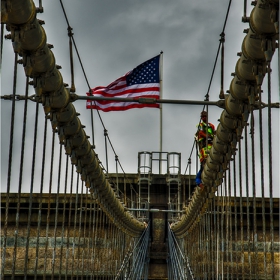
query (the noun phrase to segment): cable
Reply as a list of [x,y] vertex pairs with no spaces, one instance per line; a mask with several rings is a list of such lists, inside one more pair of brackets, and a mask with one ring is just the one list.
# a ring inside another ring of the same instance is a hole
[[[224,39],[226,25],[227,23],[229,13],[231,5],[232,0],[229,0],[228,8],[227,9],[226,16],[224,22],[222,31],[220,35],[222,37],[219,41],[219,43],[216,55],[214,64],[211,75],[210,80],[208,87],[207,92],[205,96],[207,102],[209,99],[209,94],[216,67],[218,58],[219,56],[221,46],[224,42],[223,37]],[[195,139],[192,147],[191,152],[189,157],[191,157],[193,152],[194,147],[196,142],[196,140]],[[189,166],[189,163],[187,166],[184,174],[186,174],[187,170]],[[204,105],[202,110],[206,109],[205,108],[205,105]],[[207,111],[208,113],[208,110]]]
[[[71,33],[71,37],[70,37],[73,42],[76,53],[78,57],[79,62],[83,72],[84,76],[85,79],[90,93],[91,91],[91,87],[88,80],[83,64],[81,58],[72,32]],[[115,150],[110,138],[108,134],[108,130],[107,130],[100,114],[99,110],[97,110],[97,113],[99,117],[101,123],[103,127],[103,129],[107,131],[107,135],[106,137],[111,147],[115,157],[117,157],[118,159],[117,161],[120,167],[124,174],[125,175],[126,175],[124,170],[119,160],[119,157],[118,156]],[[60,0],[60,2],[63,12],[66,22],[67,22],[68,30],[71,29],[72,31],[72,29],[69,22],[62,0]],[[92,121],[92,131],[93,129],[93,116],[91,117]],[[92,108],[91,110],[93,110]]]

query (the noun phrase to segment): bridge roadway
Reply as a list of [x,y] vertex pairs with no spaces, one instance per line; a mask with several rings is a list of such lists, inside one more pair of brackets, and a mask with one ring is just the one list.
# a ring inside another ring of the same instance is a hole
[[[239,200],[240,204],[235,205],[236,200],[223,201],[214,197],[215,187],[221,184],[223,175],[241,137],[243,129],[247,124],[250,113],[254,111],[264,76],[270,73],[270,62],[274,53],[279,32],[278,14],[279,8],[279,0],[265,1],[252,1],[255,7],[250,16],[250,26],[244,39],[241,56],[236,65],[235,74],[230,87],[229,95],[225,96],[225,110],[223,111],[211,151],[202,174],[203,182],[209,190],[209,197],[205,191],[203,208],[214,225],[211,217],[226,207],[230,208],[229,215],[235,214],[235,231],[241,224],[241,241],[235,239],[232,245],[236,260],[242,259],[242,272],[248,274],[250,280],[257,275],[259,279],[263,279],[264,269],[259,268],[263,263],[257,258],[264,253],[264,267],[270,269],[275,266],[270,275],[279,275],[279,199],[261,200],[248,198]],[[103,208],[114,221],[119,223],[123,230],[135,237],[144,230],[144,224],[137,219],[151,221],[151,229],[149,279],[166,279],[166,266],[167,251],[165,242],[168,219],[174,219],[178,213],[173,215],[165,212],[150,212],[145,218],[145,212],[135,213],[138,219],[134,218],[121,207],[123,202],[117,199],[106,180],[81,124],[76,111],[71,102],[71,97],[55,64],[55,59],[46,42],[46,36],[41,24],[36,18],[37,9],[31,0],[14,0],[12,1],[3,1],[3,13],[2,18],[11,33],[7,38],[12,39],[14,51],[23,57],[25,72],[28,77],[32,77],[36,94],[51,122],[53,129],[57,129],[60,142],[65,145],[66,154],[71,155],[71,159],[86,186],[95,192]],[[67,249],[72,248],[71,276],[76,275],[83,276],[83,270],[93,264],[93,271],[100,271],[101,266],[106,267],[115,256],[121,253],[121,244],[111,251],[109,233],[115,231],[103,215],[94,229],[99,232],[98,239],[94,237],[94,251],[101,259],[88,260],[83,246],[92,242],[86,232],[90,232],[90,221],[86,213],[93,213],[89,197],[61,195],[42,195],[42,204],[40,204],[40,195],[33,194],[31,217],[27,218],[29,205],[28,194],[10,194],[9,205],[4,199],[8,196],[2,195],[2,215],[6,213],[5,204],[9,207],[8,220],[2,216],[8,223],[5,247],[6,260],[3,261],[5,274],[23,275],[23,263],[29,275],[33,275],[32,264],[35,260],[34,247],[39,253],[38,277],[49,276],[53,279],[63,272],[67,276]],[[150,204],[145,204],[143,200],[137,205],[131,205],[127,208],[148,206],[157,209],[166,210],[172,207],[165,177],[154,177],[151,186]],[[193,230],[186,227],[189,221],[198,219],[194,212],[200,212],[199,220],[204,217],[197,205],[202,206],[199,198],[180,222],[174,225],[172,229],[177,237],[183,238],[184,232]],[[199,250],[192,252],[193,266],[202,261],[204,246],[213,236],[209,234],[203,243],[198,239],[193,240],[192,244],[199,244]],[[64,218],[62,213],[76,217],[68,222],[66,247],[65,248],[62,233]],[[182,187],[176,199],[175,191],[173,195],[179,206],[184,207],[181,201],[186,201],[187,191]],[[222,205],[217,209],[207,210],[208,199],[213,198],[216,206]],[[217,254],[223,255],[227,244],[218,242],[213,247],[221,249]],[[266,239],[258,241],[256,237],[261,237],[264,230],[270,231]],[[207,265],[208,270],[216,270],[213,261],[209,259]],[[99,279],[108,279],[109,270],[105,269]],[[104,252],[110,250],[110,259],[101,258]],[[82,223],[85,230],[82,236],[74,235],[81,230]],[[230,266],[229,258],[223,265],[223,270]],[[245,227],[253,224],[257,227],[256,231]],[[201,270],[197,269],[196,276],[203,277]],[[38,220],[41,222],[39,240],[38,237]],[[269,238],[274,233],[275,239],[270,242]],[[252,255],[251,240],[255,242]],[[29,242],[28,252],[25,252],[25,245]],[[134,183],[137,190],[137,175],[136,174]],[[42,205],[42,212],[38,212],[38,205]],[[233,274],[239,275],[238,266]],[[267,220],[264,227],[260,220]],[[119,179],[119,187],[121,190],[121,179]],[[144,194],[147,189],[142,185]],[[265,205],[265,214],[261,213]],[[16,210],[20,204],[20,213]],[[83,255],[81,263],[81,251]],[[272,248],[263,249],[267,246]],[[116,265],[110,264],[111,268]]]
[[[78,227],[90,231],[90,225],[94,210],[92,207],[93,199],[91,194],[84,194],[82,199],[83,203],[76,203],[81,201],[81,194],[32,194],[32,208],[28,258],[28,275],[34,275],[35,250],[39,250],[39,255],[37,275],[37,279],[60,279],[63,274],[64,279],[70,279],[74,276],[83,277],[87,266],[94,265],[96,271],[99,271],[97,260],[92,261],[85,253],[85,243],[89,246],[94,242],[97,256],[102,256],[109,246],[108,239],[104,239],[108,230],[108,224],[100,220],[98,226],[100,233],[98,241],[90,240],[91,235],[87,232],[77,237]],[[167,279],[167,261],[168,252],[166,240],[168,222],[179,216],[179,212],[172,214],[165,212],[133,212],[140,219],[151,221],[151,236],[149,248],[149,279]],[[20,209],[16,259],[15,276],[21,278],[24,273],[23,267],[26,253],[26,241],[28,218],[29,194],[20,194]],[[16,211],[18,200],[18,194],[14,193],[9,195],[9,206],[5,276],[11,275],[13,264],[12,257],[14,253],[14,233],[16,229]],[[165,175],[152,175],[150,189],[150,209],[157,209],[168,210],[169,187]],[[139,187],[138,174],[126,174],[125,185],[123,177],[116,178],[116,174],[110,174],[111,182],[118,182],[119,193],[129,199],[131,195],[131,187],[137,191]],[[189,176],[181,176],[182,187],[179,193],[188,200],[188,188]],[[261,199],[257,199],[257,222],[258,234],[262,234]],[[275,238],[274,245],[279,253],[279,243],[277,235],[279,228],[279,215],[274,215],[274,222]],[[4,221],[7,194],[1,194],[1,221]],[[235,243],[235,253],[240,255],[241,262],[241,241]],[[67,248],[74,248],[74,260],[67,257]],[[279,208],[279,200],[275,198],[273,202],[274,214]],[[246,231],[246,211],[242,210],[244,229]],[[234,213],[234,203],[233,198],[228,206],[232,208],[232,217]],[[202,251],[193,256],[199,263]],[[38,230],[38,220],[41,224],[39,242],[37,238]],[[111,258],[114,259],[114,254],[120,254],[119,249],[111,252]],[[191,188],[194,189],[194,176],[190,176]],[[105,274],[101,276],[95,275],[96,279],[107,279]],[[224,202],[216,197],[216,206]],[[269,210],[269,201],[268,198],[265,202],[265,207]],[[238,218],[240,220],[240,208],[238,204],[237,208]],[[53,249],[56,245],[56,258],[54,261]],[[253,219],[253,212],[251,208],[249,219]],[[83,266],[80,265],[82,251],[83,253]],[[248,250],[244,242],[242,250]],[[55,260],[54,271],[50,268]],[[245,198],[242,207],[247,207]],[[70,225],[68,223],[68,217],[72,217]],[[134,208],[143,207],[143,205],[135,205]],[[63,227],[65,232],[63,241],[62,233]],[[279,254],[275,254],[275,258],[279,260]],[[41,215],[39,209],[41,203],[42,208]],[[48,230],[48,238],[45,237]],[[214,270],[216,264],[212,264]],[[44,273],[44,265],[47,268]],[[68,266],[68,274],[65,272]],[[260,243],[261,247],[266,245]],[[240,231],[238,234],[240,239]]]

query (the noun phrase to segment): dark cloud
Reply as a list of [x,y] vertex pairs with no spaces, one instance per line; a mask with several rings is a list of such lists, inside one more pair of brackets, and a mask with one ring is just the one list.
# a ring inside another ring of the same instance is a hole
[[[190,1],[144,0],[138,1],[120,0],[116,1],[108,0],[86,0],[80,1],[68,0],[63,2],[70,25],[73,29],[74,37],[90,86],[93,87],[108,84],[139,64],[163,51],[163,98],[174,99],[203,100],[208,89],[228,5],[228,1],[221,0],[213,1]],[[100,113],[116,152],[126,173],[137,173],[137,155],[139,151],[159,151],[159,109],[135,109],[130,111],[120,112]],[[182,169],[184,170],[193,145],[195,131],[202,106],[180,105],[163,105],[163,150],[167,152],[182,152]],[[45,27],[49,44],[53,44],[56,63],[62,66],[61,72],[66,83],[70,84],[69,54],[67,26],[59,1],[44,1],[44,14],[38,14],[38,18],[45,20]],[[225,91],[229,87],[238,57],[236,55],[241,49],[242,41],[245,35],[242,30],[249,26],[241,22],[243,11],[243,1],[232,1],[232,6],[230,11],[226,28],[225,57]],[[11,102],[1,101],[1,136],[2,172],[6,173],[7,167]],[[94,112],[94,126],[96,151],[105,166],[105,161],[103,128]],[[82,72],[76,55],[74,55],[76,94],[83,95],[88,91],[88,86]],[[90,112],[85,110],[85,101],[75,101],[76,112],[81,113],[80,119],[86,127],[87,134],[91,136]],[[2,75],[2,94],[11,94],[13,69],[5,66],[5,71]],[[210,100],[217,100],[220,89],[220,58],[210,90]],[[22,116],[17,111],[17,126],[14,144],[17,148],[14,162],[18,168]],[[10,41],[5,41],[3,65],[13,65],[13,55]],[[209,107],[209,118],[216,126],[222,110],[217,107]],[[30,107],[28,121],[34,121],[34,103]],[[110,160],[110,173],[115,171],[115,161],[113,156]],[[24,94],[24,85],[18,88],[18,94]],[[279,98],[276,92],[278,88],[274,86],[274,99]],[[273,66],[277,77],[277,62]],[[17,107],[19,111],[23,104],[18,102]],[[30,142],[33,136],[28,134]],[[274,113],[274,118],[280,118]],[[44,122],[42,116],[41,127]],[[19,71],[23,72],[21,65]]]

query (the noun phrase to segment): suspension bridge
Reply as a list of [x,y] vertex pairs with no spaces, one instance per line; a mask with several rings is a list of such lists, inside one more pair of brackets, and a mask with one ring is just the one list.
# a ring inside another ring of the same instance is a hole
[[[37,8],[33,0],[1,0],[1,59],[5,54],[3,50],[4,42],[14,51],[13,79],[9,89],[5,89],[0,101],[10,107],[10,117],[0,121],[9,125],[9,146],[2,154],[1,164],[7,166],[7,172],[1,172],[1,275],[4,279],[278,279],[280,275],[279,240],[279,166],[275,160],[279,155],[279,135],[275,136],[275,122],[273,113],[279,110],[279,96],[271,86],[272,74],[271,64],[274,59],[279,59],[278,43],[279,29],[279,0],[258,0],[252,2],[253,7],[248,17],[245,13],[242,19],[247,26],[234,72],[228,91],[224,91],[223,78],[224,61],[223,56],[224,44],[223,29],[217,54],[221,57],[221,82],[220,101],[211,103],[207,98],[201,103],[208,112],[208,106],[217,105],[222,109],[215,136],[202,173],[203,189],[196,186],[195,179],[198,165],[195,141],[186,167],[182,165],[181,153],[172,151],[138,151],[137,174],[125,173],[105,126],[104,135],[107,161],[103,164],[95,151],[93,117],[91,110],[92,125],[91,138],[81,121],[75,107],[76,96],[73,69],[71,65],[71,87],[65,83],[43,27],[44,22],[36,17],[43,12],[42,1]],[[113,148],[116,171],[109,174],[107,152],[108,145]],[[76,46],[73,34],[69,28],[69,46],[71,55]],[[192,102],[180,101],[186,105]],[[1,129],[2,134],[8,132]]]

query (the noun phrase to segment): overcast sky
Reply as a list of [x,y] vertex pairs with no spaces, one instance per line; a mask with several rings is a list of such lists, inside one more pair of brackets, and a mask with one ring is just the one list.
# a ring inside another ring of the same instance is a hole
[[[193,100],[203,101],[207,92],[229,1],[223,0],[202,0],[198,1],[186,0],[143,0],[139,1],[125,0],[67,0],[63,1],[70,25],[73,29],[74,37],[90,87],[105,86],[138,65],[163,51],[163,86],[162,91],[164,99]],[[139,151],[159,151],[159,125],[160,113],[158,109],[144,108],[146,109],[134,109],[123,112],[100,113],[114,148],[126,173],[137,173],[137,156]],[[182,173],[184,173],[193,145],[194,137],[202,106],[186,105],[171,105],[163,104],[163,152],[180,152],[182,156]],[[70,84],[69,52],[66,20],[58,0],[43,1],[44,13],[36,16],[45,21],[44,29],[47,35],[47,42],[54,45],[53,51],[57,64],[62,66],[61,72],[65,83]],[[225,31],[225,61],[224,88],[228,91],[238,57],[244,35],[243,30],[248,27],[248,23],[242,23],[243,1],[235,0],[232,3]],[[4,174],[7,169],[11,101],[1,101],[1,169]],[[2,95],[11,94],[13,70],[7,71],[6,65],[13,65],[13,52],[10,41],[5,40],[4,47],[2,82]],[[95,150],[105,166],[103,129],[95,112],[94,116]],[[88,87],[75,53],[74,56],[76,95],[86,95]],[[82,122],[86,127],[87,134],[91,136],[90,111],[85,109],[86,101],[76,101],[74,104]],[[220,83],[220,57],[209,93],[211,102],[219,99]],[[279,101],[279,93],[277,83],[277,54],[272,65],[273,73],[273,102]],[[222,110],[217,107],[209,106],[209,119],[216,127]],[[277,121],[277,128],[274,132],[274,139],[279,139],[279,111],[274,109],[273,119]],[[115,173],[115,158],[110,150],[110,159],[109,172]],[[21,142],[21,132],[15,136],[15,146],[19,149]],[[28,102],[31,118],[36,104]],[[24,81],[17,94],[24,95]],[[20,106],[18,101],[17,108],[23,107],[23,101]],[[24,71],[19,64],[19,73]],[[248,12],[253,7],[248,5]],[[32,140],[33,134],[27,136]]]

